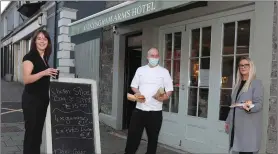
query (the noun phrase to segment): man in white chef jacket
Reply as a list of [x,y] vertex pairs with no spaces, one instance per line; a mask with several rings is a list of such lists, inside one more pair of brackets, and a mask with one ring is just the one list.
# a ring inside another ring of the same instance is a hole
[[[158,138],[162,123],[163,118],[162,115],[162,109],[163,101],[168,100],[172,93],[173,89],[173,81],[170,75],[168,70],[163,67],[159,66],[159,51],[155,48],[151,48],[148,52],[148,64],[144,66],[138,68],[132,81],[131,87],[135,95],[141,95],[145,96],[145,101],[139,102],[137,101],[136,107],[133,111],[128,132],[127,142],[126,143],[125,154],[135,154],[137,150],[140,143],[144,128],[145,127],[148,138],[148,145],[146,154],[156,154]],[[153,96],[156,94],[159,88],[165,88],[165,94],[159,97],[154,98]]]

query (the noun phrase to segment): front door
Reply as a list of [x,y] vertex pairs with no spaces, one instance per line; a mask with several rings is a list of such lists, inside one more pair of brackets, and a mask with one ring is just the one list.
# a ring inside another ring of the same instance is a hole
[[126,45],[125,64],[125,87],[124,94],[123,113],[123,129],[128,129],[129,127],[130,120],[132,113],[132,112],[136,106],[136,102],[134,102],[127,100],[126,95],[127,93],[134,94],[130,86],[133,78],[138,67],[139,68],[141,66],[142,54],[142,33],[140,33],[136,34],[130,35],[126,37]]
[[182,117],[180,107],[180,102],[184,102],[184,100],[181,100],[180,93],[180,89],[184,87],[180,84],[182,80],[181,68],[180,70],[181,63],[181,59],[184,55],[184,49],[182,48],[182,44],[184,36],[184,26],[177,27],[166,29],[160,30],[160,34],[159,38],[161,38],[160,45],[161,64],[168,70],[173,80],[174,89],[173,93],[171,97],[168,101],[163,103],[163,121],[161,131],[160,130],[159,142],[172,146],[176,148],[180,148],[181,140],[180,136],[182,133],[181,127],[182,119],[179,119]]
[[249,53],[252,41],[252,20],[253,12],[247,12],[249,13],[227,16],[199,22],[195,22],[178,27],[160,30],[161,37],[160,44],[161,48],[164,55],[162,60],[165,68],[169,70],[172,76],[175,90],[170,102],[164,103],[164,119],[160,137],[160,142],[183,150],[195,153],[227,153],[228,149],[228,136],[224,130],[224,122],[229,111],[231,89],[235,81],[238,59],[242,56],[249,56]]

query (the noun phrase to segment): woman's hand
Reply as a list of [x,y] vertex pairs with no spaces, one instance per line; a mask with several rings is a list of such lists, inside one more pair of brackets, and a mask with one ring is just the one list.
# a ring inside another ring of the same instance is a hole
[[224,125],[225,131],[227,133],[229,133],[229,124],[225,123],[225,127]]
[[245,102],[242,107],[243,107],[243,109],[247,110],[245,111],[250,111],[250,105],[252,105],[252,101],[248,100],[246,101]]
[[248,105],[244,103],[242,107],[244,110],[249,111],[250,109]]
[[53,76],[57,75],[57,69],[51,68],[49,68],[47,69],[43,71],[42,70],[42,75],[45,76],[49,76],[53,77]]

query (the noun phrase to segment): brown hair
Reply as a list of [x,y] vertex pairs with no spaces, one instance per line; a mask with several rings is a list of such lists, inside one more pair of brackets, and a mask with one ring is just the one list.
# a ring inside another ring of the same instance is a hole
[[36,42],[37,36],[41,33],[47,38],[48,42],[48,44],[45,50],[44,57],[46,60],[47,62],[52,52],[52,48],[50,36],[49,36],[48,32],[42,29],[38,29],[40,30],[37,30],[34,34],[32,38],[31,45],[31,50],[29,51],[34,52],[38,52],[37,49]]

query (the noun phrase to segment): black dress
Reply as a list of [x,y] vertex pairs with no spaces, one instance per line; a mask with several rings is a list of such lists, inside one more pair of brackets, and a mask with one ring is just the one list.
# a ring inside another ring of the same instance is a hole
[[[23,147],[23,154],[40,154],[40,147],[42,140],[42,132],[45,120],[47,108],[49,103],[49,93],[50,77],[45,76],[33,83],[26,84],[22,95],[22,106],[25,124],[25,133]],[[28,60],[32,62],[34,67],[31,74],[36,74],[49,68],[46,58],[42,59],[37,50],[33,50],[26,54],[23,58],[23,62]]]
[[[230,147],[233,147],[234,137],[234,129],[235,117],[234,119],[235,115],[235,112],[236,108],[234,108],[233,113],[233,124],[231,134],[231,138]],[[241,83],[237,92],[236,99],[237,100],[239,94],[243,87],[246,82],[247,81],[242,80],[244,81],[241,81]],[[252,154],[252,152],[239,152],[239,154]]]

